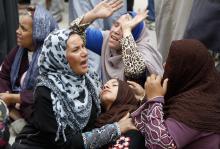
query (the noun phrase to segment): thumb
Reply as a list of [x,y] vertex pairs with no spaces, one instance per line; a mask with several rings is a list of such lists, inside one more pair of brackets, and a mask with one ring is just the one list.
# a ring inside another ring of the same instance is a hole
[[162,89],[163,87],[164,94],[165,94],[167,90],[168,78],[166,78],[163,82]]
[[9,93],[9,91],[6,91],[6,93]]

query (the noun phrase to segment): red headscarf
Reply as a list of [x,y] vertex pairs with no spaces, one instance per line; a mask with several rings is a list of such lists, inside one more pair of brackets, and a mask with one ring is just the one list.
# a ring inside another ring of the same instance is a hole
[[125,81],[118,80],[119,85],[118,87],[118,91],[116,99],[109,110],[101,114],[97,119],[95,125],[98,127],[100,127],[106,124],[108,124],[119,121],[122,117],[123,117],[129,112],[131,113],[137,109],[139,104],[138,100],[136,99],[132,90],[129,86]]
[[167,92],[165,96],[165,103],[164,110],[166,118],[171,117],[187,125],[192,128],[202,131],[213,132],[220,133],[220,75],[215,68],[213,59],[209,54],[207,48],[198,40],[189,39],[185,40],[173,41],[171,45],[168,57],[166,63],[165,70],[163,78],[169,78]]

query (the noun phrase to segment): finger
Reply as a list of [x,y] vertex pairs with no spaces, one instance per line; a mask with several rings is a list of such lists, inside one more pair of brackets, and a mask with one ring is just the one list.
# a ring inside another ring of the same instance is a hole
[[123,7],[123,3],[120,3],[120,4],[113,7],[112,8],[114,12]]
[[120,120],[124,120],[129,118],[130,117],[130,113],[129,112]]
[[162,77],[159,75],[156,76],[156,81],[159,83],[161,83]]
[[6,93],[9,93],[9,91],[6,91]]
[[133,81],[127,81],[127,83],[131,86],[135,87],[137,83],[136,83]]
[[118,5],[123,4],[123,1],[121,0],[113,0],[109,2],[109,5],[113,8],[117,7]]
[[150,77],[150,78],[152,81],[156,79],[156,75],[154,74],[153,73]]
[[163,82],[163,86],[162,86],[164,91],[164,95],[165,94],[167,90],[168,78],[166,78]]

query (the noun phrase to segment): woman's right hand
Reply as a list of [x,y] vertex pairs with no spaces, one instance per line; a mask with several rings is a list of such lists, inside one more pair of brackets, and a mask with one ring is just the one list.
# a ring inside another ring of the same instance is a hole
[[121,133],[124,133],[130,130],[137,130],[137,129],[134,124],[132,120],[133,119],[129,117],[130,115],[128,112],[126,116],[124,116],[121,120],[120,119],[118,123]]
[[98,4],[93,8],[92,12],[98,19],[102,19],[106,18],[110,16],[116,11],[120,9],[123,5],[123,1],[121,0],[111,0],[109,3],[108,0],[105,0],[103,1]]
[[167,88],[167,85],[168,79],[166,79],[163,81],[163,85],[161,85],[162,77],[158,75],[152,74],[151,76],[147,77],[147,79],[145,83],[145,89],[148,100],[153,99],[155,97],[160,96],[164,96],[166,92]]

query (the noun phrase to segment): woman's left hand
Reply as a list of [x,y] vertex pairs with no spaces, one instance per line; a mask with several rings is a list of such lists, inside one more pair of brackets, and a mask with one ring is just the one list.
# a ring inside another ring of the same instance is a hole
[[9,93],[8,91],[4,93],[0,93],[0,99],[2,99],[7,105],[8,106],[16,103],[17,100],[20,96],[20,94],[15,94]]
[[152,74],[151,76],[147,77],[147,79],[145,83],[145,89],[148,100],[153,99],[155,97],[160,96],[164,96],[166,92],[167,88],[167,85],[168,79],[166,79],[163,81],[163,85],[161,85],[162,77],[158,75]]
[[133,81],[127,81],[127,82],[129,86],[133,91],[135,95],[135,98],[138,100],[144,99],[143,98],[145,95],[145,91],[143,87],[142,89],[142,86],[137,83]]
[[146,10],[144,11],[139,11],[135,17],[133,18],[128,14],[124,15],[122,19],[124,19],[120,22],[122,22],[121,24],[123,32],[127,31],[131,31],[133,28],[147,17],[147,12]]

